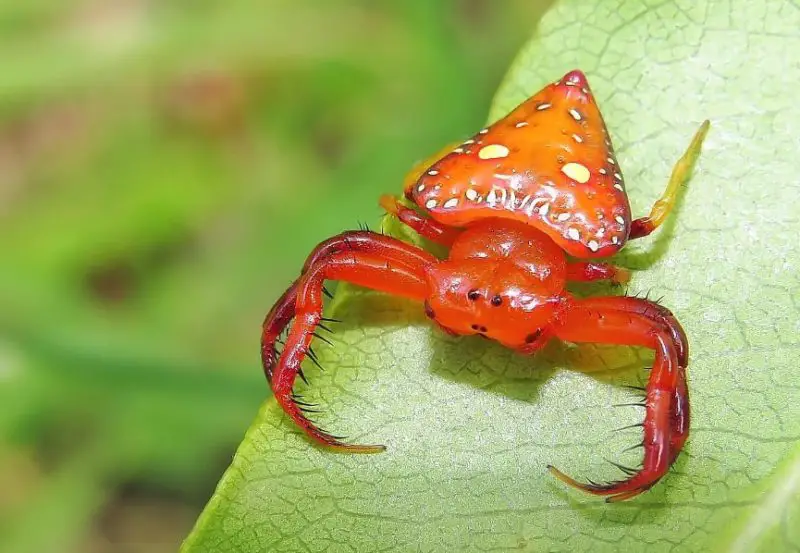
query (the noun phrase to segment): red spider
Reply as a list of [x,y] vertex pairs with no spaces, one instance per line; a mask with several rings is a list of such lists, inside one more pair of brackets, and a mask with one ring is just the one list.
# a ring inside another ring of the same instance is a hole
[[[583,72],[572,71],[514,109],[509,115],[460,144],[453,145],[416,167],[406,179],[405,194],[424,214],[403,205],[390,195],[380,198],[383,207],[421,235],[450,249],[446,260],[397,239],[368,231],[349,231],[324,241],[311,253],[300,276],[271,309],[263,325],[262,360],[275,397],[287,415],[315,441],[336,450],[360,453],[383,452],[384,446],[348,444],[318,428],[303,415],[308,406],[293,394],[293,385],[306,355],[317,361],[309,346],[322,319],[324,280],[340,280],[423,302],[426,314],[449,334],[485,336],[523,353],[534,353],[553,337],[572,342],[596,342],[641,346],[655,350],[655,360],[646,389],[642,467],[637,470],[625,468],[627,479],[606,484],[581,484],[551,466],[549,470],[563,482],[592,494],[606,495],[608,502],[629,499],[652,487],[671,467],[688,436],[689,408],[685,371],[688,359],[688,343],[683,329],[668,309],[646,300],[626,296],[577,299],[565,290],[567,281],[628,280],[629,271],[604,262],[569,260],[566,255],[587,259],[613,255],[629,240],[649,235],[663,222],[674,204],[679,186],[688,177],[710,123],[704,122],[673,171],[666,191],[653,207],[649,216],[632,221],[623,181],[606,128]],[[274,345],[293,319],[281,355]]]

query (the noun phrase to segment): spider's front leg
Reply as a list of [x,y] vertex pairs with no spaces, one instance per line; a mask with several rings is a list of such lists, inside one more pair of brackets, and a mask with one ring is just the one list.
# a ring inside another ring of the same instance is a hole
[[[385,236],[369,231],[347,231],[321,242],[309,255],[301,271],[301,275],[306,274],[310,268],[337,252],[352,251],[387,255],[403,263],[418,266],[431,262],[434,258],[427,252]],[[277,357],[276,342],[294,317],[297,292],[302,276],[300,276],[281,296],[268,313],[263,323],[261,344],[262,362],[266,377],[270,382]]]
[[629,297],[605,297],[577,301],[563,316],[553,332],[561,339],[574,342],[594,342],[641,346],[655,350],[655,360],[646,389],[644,429],[644,456],[642,468],[630,474],[628,479],[607,484],[582,484],[565,475],[553,467],[549,467],[553,474],[567,484],[593,494],[609,496],[606,501],[618,501],[631,498],[649,489],[666,473],[679,454],[688,435],[689,425],[689,404],[685,373],[688,360],[688,345],[685,334],[677,321],[667,309],[648,301]]
[[[434,257],[398,240],[374,233],[362,232],[344,234],[322,243],[309,258],[304,269],[304,273],[284,294],[269,313],[264,323],[262,338],[262,360],[275,397],[287,415],[313,439],[323,445],[339,450],[357,453],[371,453],[383,451],[383,446],[345,444],[340,438],[322,431],[303,414],[303,406],[292,394],[294,383],[322,317],[324,281],[328,279],[345,281],[377,290],[421,301],[428,294],[424,268],[437,261]],[[293,318],[294,322],[286,339],[284,350],[277,360],[274,344],[280,334]]]

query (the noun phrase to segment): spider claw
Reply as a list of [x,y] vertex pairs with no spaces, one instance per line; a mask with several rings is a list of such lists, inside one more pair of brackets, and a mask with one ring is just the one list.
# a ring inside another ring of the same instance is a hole
[[638,402],[634,402],[632,403],[628,403],[614,404],[611,406],[615,407],[634,406],[642,407],[646,407],[646,404]]

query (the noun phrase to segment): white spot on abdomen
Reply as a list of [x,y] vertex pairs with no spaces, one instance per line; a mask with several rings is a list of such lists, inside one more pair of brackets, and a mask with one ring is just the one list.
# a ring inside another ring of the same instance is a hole
[[483,147],[478,153],[478,158],[485,160],[503,158],[507,157],[510,153],[509,149],[505,146],[498,144],[491,144]]
[[579,163],[571,162],[566,164],[562,168],[562,172],[570,178],[582,184],[587,183],[591,175],[587,167]]

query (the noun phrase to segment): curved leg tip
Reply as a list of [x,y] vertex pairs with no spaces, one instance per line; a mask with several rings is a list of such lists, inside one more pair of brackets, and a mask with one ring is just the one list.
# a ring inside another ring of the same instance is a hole
[[568,476],[562,472],[552,465],[547,465],[548,471],[556,478],[562,482],[574,488],[579,489],[586,492],[592,493],[593,490],[588,486],[579,482]]
[[372,454],[381,453],[386,450],[386,446],[382,445],[364,445],[340,443],[336,443],[328,446],[332,450],[343,453],[364,454]]
[[590,494],[609,496],[604,500],[608,503],[613,503],[627,500],[639,495],[654,485],[657,480],[652,482],[638,483],[632,482],[633,479],[620,481],[607,484],[597,484],[590,481],[588,484],[581,483],[563,473],[550,464],[547,467],[550,473],[556,478],[569,486]]
[[605,503],[615,503],[627,500],[639,495],[645,491],[650,488],[639,488],[641,489],[636,489],[610,496],[605,499]]

